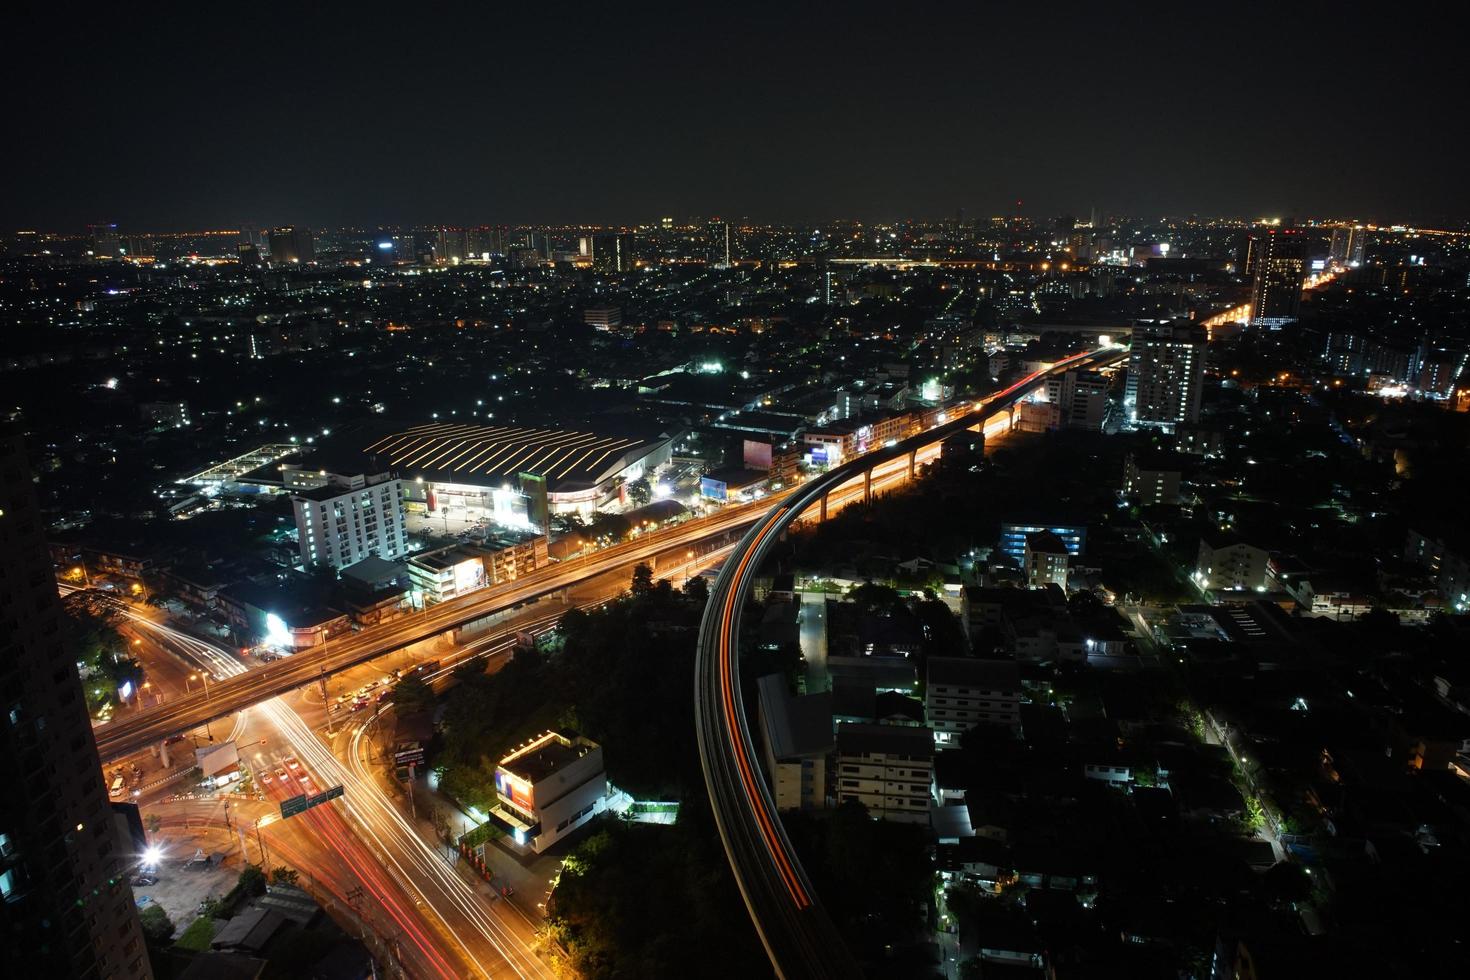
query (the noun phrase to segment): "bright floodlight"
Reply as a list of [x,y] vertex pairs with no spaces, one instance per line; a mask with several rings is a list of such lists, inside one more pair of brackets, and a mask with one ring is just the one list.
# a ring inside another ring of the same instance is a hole
[[268,613],[265,620],[266,632],[266,642],[270,645],[282,648],[289,648],[293,646],[292,637],[285,622],[276,613]]
[[161,860],[162,854],[161,848],[154,846],[149,846],[142,855],[144,864],[150,866],[156,865]]

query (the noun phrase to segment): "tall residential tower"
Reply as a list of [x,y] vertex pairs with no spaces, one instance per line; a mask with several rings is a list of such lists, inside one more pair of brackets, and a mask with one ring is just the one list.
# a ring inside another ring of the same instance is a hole
[[1203,329],[1192,324],[1158,323],[1140,323],[1133,329],[1125,399],[1128,420],[1135,425],[1158,426],[1170,429],[1178,423],[1196,422],[1199,418],[1206,349],[1206,335]]
[[6,975],[18,977],[82,978],[148,978],[151,974],[134,899],[124,873],[133,859],[118,837],[74,657],[64,646],[61,605],[19,431],[0,420],[0,699],[0,786],[0,914]]

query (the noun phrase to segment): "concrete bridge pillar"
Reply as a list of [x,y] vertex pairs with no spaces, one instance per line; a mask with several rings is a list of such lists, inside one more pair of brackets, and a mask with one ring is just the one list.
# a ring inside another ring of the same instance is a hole
[[864,503],[867,504],[871,503],[872,495],[872,469],[864,470]]
[[908,459],[908,477],[911,481],[915,478],[916,472],[916,468],[917,448],[909,452]]

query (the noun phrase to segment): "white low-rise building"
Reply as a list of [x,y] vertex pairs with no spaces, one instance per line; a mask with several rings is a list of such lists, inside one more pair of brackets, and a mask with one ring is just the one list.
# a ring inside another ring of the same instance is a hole
[[1019,666],[1015,661],[987,659],[930,657],[927,665],[926,714],[940,748],[957,746],[962,733],[979,724],[1001,726],[1019,733],[1021,725],[1020,706],[1022,691]]
[[864,804],[869,814],[875,818],[900,822],[927,823],[934,798],[934,737],[927,727],[857,723],[848,723],[837,726],[834,783],[838,802],[858,801]]
[[548,731],[508,754],[496,768],[497,803],[490,812],[490,822],[506,833],[518,850],[541,853],[606,809],[609,792],[600,745],[587,738]]

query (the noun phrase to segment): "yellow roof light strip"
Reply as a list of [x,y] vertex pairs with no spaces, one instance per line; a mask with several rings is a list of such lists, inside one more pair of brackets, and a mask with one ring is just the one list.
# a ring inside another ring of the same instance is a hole
[[[639,440],[634,440],[629,439],[619,441],[602,453],[597,459],[590,463],[584,465],[584,469],[591,471],[610,455],[621,450],[625,450],[630,447],[637,444]],[[564,476],[566,471],[557,476]]]

